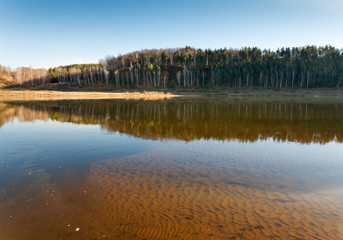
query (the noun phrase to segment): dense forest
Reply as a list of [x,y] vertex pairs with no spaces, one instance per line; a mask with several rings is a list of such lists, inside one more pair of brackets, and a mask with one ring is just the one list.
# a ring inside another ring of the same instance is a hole
[[44,103],[38,102],[12,103],[0,104],[0,127],[5,123],[17,117],[20,121],[51,120],[63,122],[70,122],[80,124],[97,124],[107,131],[124,133],[136,137],[148,139],[174,139],[188,141],[203,139],[251,141],[265,140],[271,138],[278,141],[287,141],[305,143],[326,143],[334,141],[343,142],[343,104],[326,105],[289,103],[231,103],[212,101],[126,101],[121,101],[84,101],[54,102]]
[[48,70],[27,68],[22,67],[13,72],[3,67],[0,68],[0,74],[6,74],[13,77],[17,84],[36,84],[53,83],[82,86],[108,85],[117,88],[197,88],[230,87],[246,88],[251,87],[292,88],[343,87],[343,51],[330,46],[321,47],[311,46],[296,48],[283,48],[273,51],[255,48],[204,50],[189,47],[174,49],[155,49],[138,51],[116,57],[108,56],[97,64],[78,64],[53,68]]

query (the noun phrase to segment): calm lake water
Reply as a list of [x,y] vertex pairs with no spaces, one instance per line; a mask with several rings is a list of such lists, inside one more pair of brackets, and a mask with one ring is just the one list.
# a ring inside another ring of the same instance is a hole
[[343,239],[343,104],[249,103],[240,102],[230,103],[218,100],[116,101],[72,101],[0,103],[0,240],[73,239],[312,239]]

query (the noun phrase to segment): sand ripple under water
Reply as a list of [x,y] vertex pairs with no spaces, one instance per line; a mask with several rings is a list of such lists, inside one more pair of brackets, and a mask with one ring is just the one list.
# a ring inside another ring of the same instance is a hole
[[128,239],[136,237],[140,239],[338,239],[343,233],[342,201],[333,197],[318,194],[295,191],[286,188],[282,189],[260,186],[249,181],[254,177],[248,175],[246,183],[244,174],[240,176],[240,180],[230,176],[230,170],[212,171],[210,166],[197,165],[190,161],[185,160],[182,165],[172,156],[161,156],[162,152],[156,152],[152,154],[141,154],[94,164],[84,186],[91,192],[86,200],[86,205],[94,218],[112,232],[124,234]]
[[[302,167],[297,159],[291,159],[291,155],[275,156],[274,160],[269,156],[253,158],[250,154],[229,155],[229,151],[216,148],[212,152],[202,148],[192,152],[188,145],[182,150],[178,144],[176,149],[168,145],[167,149],[157,149],[147,152],[97,162],[90,165],[86,176],[79,176],[74,172],[67,173],[54,184],[50,174],[42,172],[40,177],[30,187],[39,194],[30,197],[33,201],[20,204],[18,199],[13,198],[22,208],[7,206],[11,199],[0,209],[4,215],[0,217],[0,239],[8,240],[13,239],[61,239],[65,240],[76,239],[230,239],[340,239],[343,235],[343,200],[341,196],[314,190],[305,186],[301,176],[297,177],[289,166]],[[323,161],[323,165],[331,163]],[[287,164],[285,158],[290,158]]]

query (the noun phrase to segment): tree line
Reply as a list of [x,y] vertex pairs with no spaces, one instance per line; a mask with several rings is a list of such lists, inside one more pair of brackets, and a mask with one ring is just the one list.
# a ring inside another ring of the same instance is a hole
[[119,88],[199,88],[228,87],[247,88],[251,87],[292,88],[343,87],[343,51],[330,46],[321,47],[311,46],[306,47],[282,48],[275,51],[254,48],[205,50],[188,47],[173,49],[156,49],[136,51],[125,55],[109,56],[102,60],[97,64],[78,64],[53,68],[46,70],[41,69],[19,68],[12,74],[19,85],[29,81],[40,83],[54,82],[63,85],[65,84],[83,86],[108,85]]
[[0,80],[5,80],[12,85],[18,85],[31,86],[39,84],[43,84],[50,83],[51,81],[51,77],[48,70],[42,68],[38,69],[33,68],[29,67],[20,67],[14,70],[13,70],[9,67],[1,66],[0,64]]

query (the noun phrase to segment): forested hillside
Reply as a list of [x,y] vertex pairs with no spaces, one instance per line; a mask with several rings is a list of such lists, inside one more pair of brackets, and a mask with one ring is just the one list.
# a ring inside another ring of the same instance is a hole
[[13,78],[13,74],[10,68],[8,67],[4,67],[0,65],[0,88],[9,86],[13,84],[14,82]]
[[307,46],[298,48],[282,48],[276,51],[263,50],[255,48],[204,50],[188,47],[176,49],[155,49],[138,51],[115,57],[107,57],[98,64],[79,64],[54,68],[47,70],[40,69],[20,68],[12,74],[16,83],[21,84],[28,83],[32,84],[52,82],[62,84],[84,86],[107,85],[117,88],[197,88],[230,87],[247,88],[251,87],[282,88],[292,88],[343,87],[343,51],[330,46],[323,47]]
[[36,69],[29,67],[22,67],[18,68],[14,71],[12,71],[10,67],[5,67],[0,65],[0,88],[2,87],[15,86],[21,85],[26,86],[31,86],[39,84],[45,84],[51,82],[51,77],[49,74],[48,70],[42,68],[40,69]]

